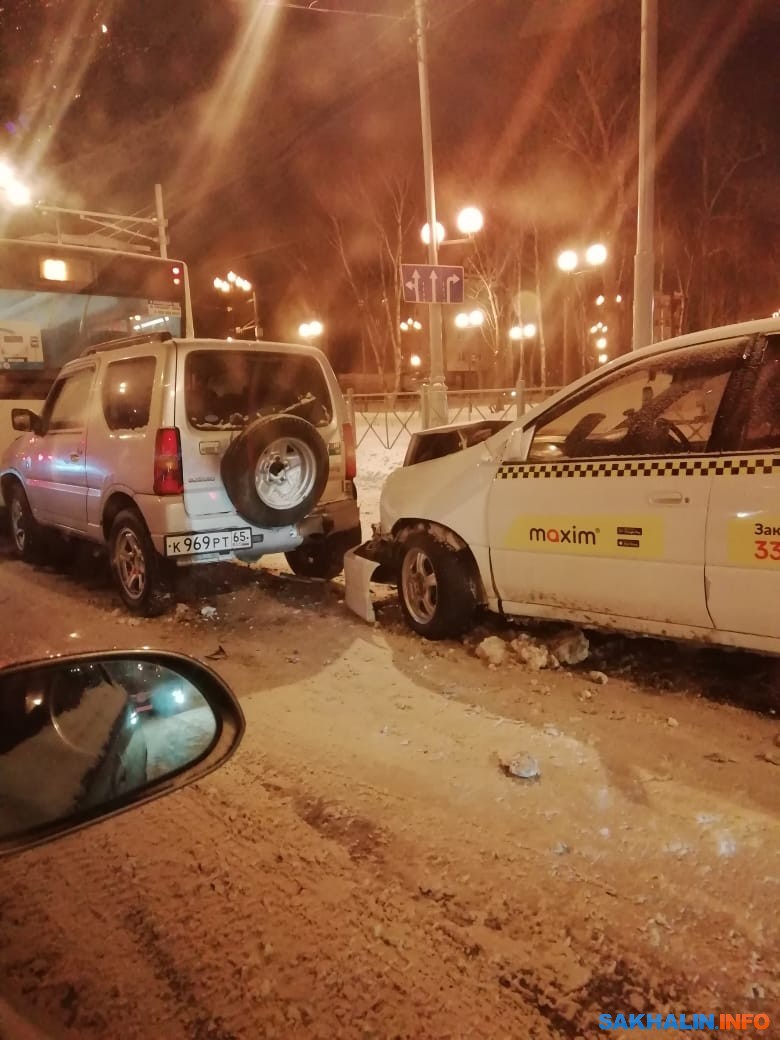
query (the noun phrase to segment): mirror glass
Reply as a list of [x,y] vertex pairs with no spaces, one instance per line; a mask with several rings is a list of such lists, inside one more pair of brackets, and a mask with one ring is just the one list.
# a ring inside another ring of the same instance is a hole
[[178,672],[150,660],[124,659],[115,655],[104,660],[93,658],[83,663],[57,662],[0,675],[0,839],[16,835],[37,827],[106,808],[195,762],[208,751],[218,736],[219,727],[214,713],[198,689]]

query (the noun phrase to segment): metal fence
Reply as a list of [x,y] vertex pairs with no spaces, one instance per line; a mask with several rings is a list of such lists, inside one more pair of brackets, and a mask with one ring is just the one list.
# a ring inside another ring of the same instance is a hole
[[[346,396],[348,409],[358,446],[368,439],[376,439],[384,448],[391,449],[401,440],[423,429],[420,393],[376,394],[357,394],[347,389]],[[523,415],[531,408],[556,392],[558,388],[527,388],[526,387],[447,391],[448,419],[450,423],[476,421],[483,419],[514,419]]]

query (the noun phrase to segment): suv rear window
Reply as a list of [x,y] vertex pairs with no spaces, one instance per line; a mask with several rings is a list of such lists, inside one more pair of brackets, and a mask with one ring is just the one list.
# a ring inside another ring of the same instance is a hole
[[105,420],[110,430],[136,430],[145,428],[149,421],[154,378],[156,366],[156,358],[150,356],[123,360],[109,363],[103,380],[102,401]]
[[197,429],[240,429],[257,418],[283,413],[296,415],[317,426],[329,425],[333,416],[330,392],[320,365],[313,358],[279,352],[268,352],[218,349],[194,351],[188,354],[185,367],[185,403],[188,422]]

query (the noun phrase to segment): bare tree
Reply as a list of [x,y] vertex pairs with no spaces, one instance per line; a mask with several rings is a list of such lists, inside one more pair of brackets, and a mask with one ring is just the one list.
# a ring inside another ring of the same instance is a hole
[[[667,182],[667,190],[676,196],[675,215],[667,231],[676,255],[675,280],[684,302],[683,330],[708,327],[740,318],[745,288],[739,268],[754,247],[751,214],[758,212],[757,197],[763,189],[757,161],[767,154],[767,143],[757,127],[741,115],[731,119],[723,102],[714,97],[701,110],[690,131],[685,182],[678,173],[673,183]],[[725,135],[723,125],[732,127]]]
[[329,241],[337,254],[358,310],[363,341],[368,343],[378,371],[382,377],[387,390],[388,369],[392,374],[392,393],[399,393],[403,368],[401,336],[403,290],[401,266],[405,242],[409,234],[412,222],[409,203],[409,181],[388,179],[383,181],[382,190],[370,193],[364,182],[357,185],[352,197],[359,199],[361,204],[357,215],[342,218],[331,214]]
[[492,361],[493,377],[497,385],[503,385],[513,379],[512,343],[508,336],[511,325],[520,319],[518,304],[522,273],[523,234],[503,224],[498,231],[484,231],[475,242],[472,253],[465,263],[465,269],[476,299],[485,313],[485,319],[481,331]]

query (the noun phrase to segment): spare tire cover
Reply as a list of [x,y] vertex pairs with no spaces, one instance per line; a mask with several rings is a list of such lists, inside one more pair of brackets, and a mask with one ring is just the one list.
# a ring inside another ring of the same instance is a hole
[[320,498],[328,481],[329,463],[326,445],[316,428],[302,418],[289,415],[263,417],[250,424],[230,445],[222,458],[221,475],[227,493],[239,514],[252,524],[263,527],[277,527],[296,522],[308,514]]

